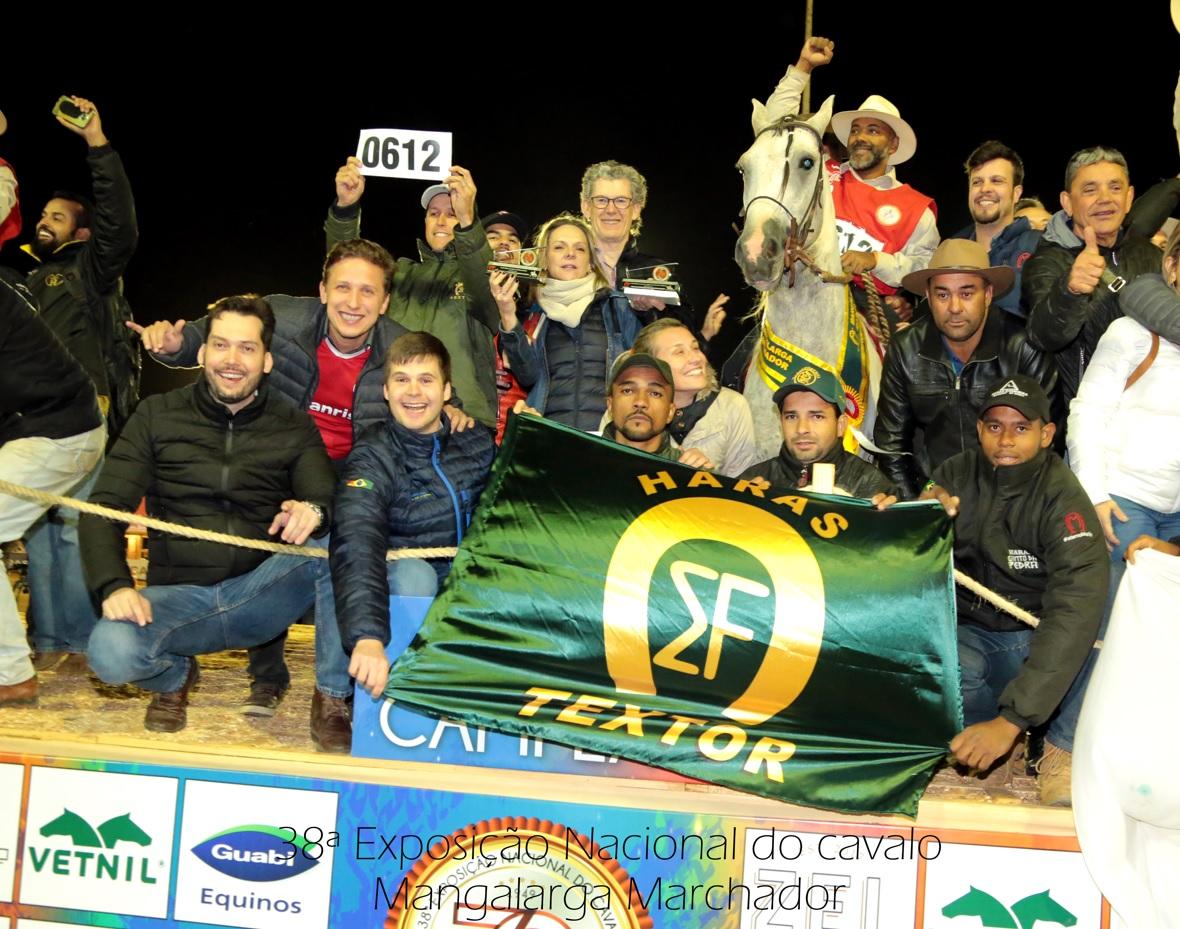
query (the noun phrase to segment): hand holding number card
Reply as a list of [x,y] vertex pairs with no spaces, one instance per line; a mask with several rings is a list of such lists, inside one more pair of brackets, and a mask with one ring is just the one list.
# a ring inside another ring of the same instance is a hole
[[442,132],[395,129],[370,129],[361,131],[356,156],[359,160],[361,173],[367,176],[395,177],[442,182],[447,177],[452,161],[452,136],[450,132]]

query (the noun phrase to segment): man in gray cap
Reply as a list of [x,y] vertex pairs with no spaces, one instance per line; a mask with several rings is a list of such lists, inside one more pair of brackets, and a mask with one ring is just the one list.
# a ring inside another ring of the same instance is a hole
[[976,425],[979,445],[936,467],[922,498],[938,500],[955,521],[955,566],[1040,619],[1033,629],[962,588],[956,587],[960,670],[966,728],[950,742],[951,751],[961,765],[984,772],[1009,753],[1026,729],[1048,723],[1044,755],[1038,764],[1041,801],[1052,805],[1069,805],[1071,758],[1077,716],[1057,711],[1093,644],[1106,599],[1110,568],[1102,533],[1088,495],[1064,462],[1050,448],[1054,434],[1049,398],[1036,379],[1014,373],[987,386]]
[[949,238],[939,246],[926,270],[909,273],[902,282],[908,291],[926,294],[932,314],[895,335],[887,351],[882,372],[874,434],[876,445],[885,453],[882,468],[897,483],[905,499],[916,498],[934,468],[957,453],[977,447],[975,421],[984,399],[986,387],[997,379],[1023,373],[1034,378],[1051,397],[1056,383],[1056,370],[1052,358],[1031,347],[1018,320],[1004,312],[989,313],[994,295],[1005,293],[1013,284],[1014,270],[1006,266],[990,267],[987,251],[978,242]]
[[[915,155],[917,136],[893,103],[880,95],[870,95],[857,110],[834,113],[831,120],[831,131],[848,152],[848,160],[841,163],[832,158],[825,165],[830,177],[844,272],[857,275],[855,295],[863,294],[862,275],[871,274],[881,295],[895,296],[906,274],[925,268],[939,241],[934,200],[898,180],[893,169]],[[820,37],[811,37],[805,42],[799,58],[775,88],[766,105],[772,120],[798,114],[803,91],[814,68],[831,62],[835,43]],[[896,309],[900,301],[889,301]]]
[[[444,343],[451,357],[453,387],[464,402],[464,411],[488,427],[495,428],[497,405],[493,336],[499,329],[500,317],[488,283],[487,265],[494,255],[476,211],[476,188],[469,170],[453,165],[445,182],[428,187],[419,199],[424,210],[424,237],[418,241],[419,259],[398,258],[389,304],[389,316],[410,331],[427,331]],[[328,247],[360,236],[360,200],[366,185],[359,160],[351,157],[336,173],[336,197],[325,224]]]
[[830,463],[835,469],[835,486],[852,496],[869,499],[883,507],[896,501],[897,489],[886,475],[872,465],[846,450],[841,441],[847,429],[846,394],[839,380],[832,372],[809,366],[801,371],[797,382],[784,382],[774,394],[773,401],[780,412],[783,443],[778,456],[751,466],[739,476],[746,480],[761,478],[771,486],[787,488],[807,487],[814,482],[813,465]]

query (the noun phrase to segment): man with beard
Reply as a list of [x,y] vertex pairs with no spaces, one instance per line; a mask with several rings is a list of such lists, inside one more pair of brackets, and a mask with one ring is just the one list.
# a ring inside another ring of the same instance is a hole
[[1002,294],[1012,286],[1014,271],[1009,266],[990,266],[986,251],[978,242],[949,238],[938,247],[928,269],[907,275],[903,285],[912,292],[926,294],[931,313],[896,335],[890,343],[883,364],[874,437],[883,454],[882,468],[897,484],[906,500],[917,496],[935,467],[955,454],[979,447],[975,423],[989,384],[1021,373],[1033,377],[1051,397],[1057,380],[1052,358],[1031,347],[1019,321],[1009,313],[989,313],[994,294]]
[[[529,229],[527,222],[517,214],[501,210],[483,217],[481,221],[496,262],[519,263],[522,244],[527,237]],[[508,413],[514,408],[517,402],[526,399],[528,392],[512,373],[506,354],[501,347],[499,332],[493,337],[496,351],[495,371],[498,402],[495,439],[498,445],[502,440]],[[519,302],[523,288],[517,294],[518,307],[517,316],[527,336],[531,336],[541,317],[536,314],[520,313]]]
[[[916,134],[889,100],[873,94],[857,110],[835,113],[830,121],[833,134],[849,151],[848,161],[841,163],[829,159],[825,165],[830,177],[844,272],[856,275],[854,293],[860,306],[864,304],[863,275],[871,273],[879,293],[887,296],[887,304],[904,317],[909,310],[897,294],[905,275],[925,269],[939,241],[934,200],[897,180],[893,168],[912,157],[916,150]],[[795,116],[799,111],[803,91],[814,68],[829,63],[834,55],[834,42],[814,36],[806,41],[797,64],[789,69],[766,103],[768,115],[775,120]]]
[[[73,193],[56,191],[39,216],[32,242],[22,248],[40,262],[25,280],[47,324],[93,381],[111,439],[118,433],[138,399],[139,359],[134,337],[123,325],[130,316],[122,295],[122,275],[136,248],[138,233],[131,189],[120,159],[104,133],[102,120],[92,101],[73,96],[74,103],[90,118],[81,127],[58,116],[59,123],[87,142],[94,201]],[[29,558],[30,615],[33,619],[34,663],[39,670],[81,671],[86,668],[81,656],[96,618],[83,582],[74,511],[53,510],[31,530],[25,540]],[[93,478],[85,474],[67,494],[85,500]]]
[[835,486],[853,496],[869,499],[882,509],[896,501],[897,489],[883,472],[843,448],[842,438],[847,428],[846,399],[842,385],[833,373],[816,368],[810,368],[815,377],[810,383],[787,382],[778,388],[773,399],[781,414],[782,446],[778,456],[751,466],[739,476],[744,480],[762,479],[768,486],[784,488],[802,488],[814,483],[813,466],[820,463],[832,464],[835,469]]
[[[307,413],[267,387],[264,376],[274,364],[269,348],[276,321],[269,305],[256,295],[220,299],[210,310],[207,339],[199,354],[204,376],[190,386],[148,398],[140,404],[110,452],[91,497],[96,503],[131,511],[146,493],[148,515],[196,528],[262,540],[273,538],[298,545],[329,530],[335,476],[317,428]],[[124,559],[123,525],[86,515],[81,518],[80,533],[87,581],[104,614],[92,632],[87,653],[92,669],[107,683],[134,683],[154,694],[145,717],[146,729],[172,733],[185,727],[188,693],[199,678],[195,656],[228,648],[246,648],[271,640],[306,611],[314,602],[318,558],[274,554],[165,534],[153,535],[147,588],[137,591]],[[347,669],[335,622],[317,624],[316,690],[347,690]]]
[[1014,270],[1015,280],[1012,290],[994,299],[994,305],[1023,320],[1027,316],[1021,305],[1021,274],[1025,262],[1036,251],[1042,235],[1025,217],[1015,218],[1015,204],[1023,193],[1024,166],[1020,156],[1004,143],[993,140],[983,143],[972,152],[965,164],[968,181],[968,206],[973,223],[958,232],[954,237],[976,241],[988,250],[990,264],[994,266],[1006,265]]
[[620,444],[696,468],[712,469],[715,465],[696,449],[680,450],[666,429],[675,414],[673,376],[667,363],[646,353],[628,352],[619,356],[612,366],[609,395],[607,399],[607,414],[611,421],[603,428],[603,436]]

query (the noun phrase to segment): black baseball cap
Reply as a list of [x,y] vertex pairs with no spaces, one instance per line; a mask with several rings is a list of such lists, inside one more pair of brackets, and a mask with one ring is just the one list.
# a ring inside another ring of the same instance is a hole
[[979,414],[980,420],[988,409],[998,406],[1006,406],[1016,409],[1031,421],[1039,419],[1047,423],[1051,418],[1049,398],[1038,381],[1026,375],[1017,374],[998,380],[990,386]]
[[508,225],[515,231],[522,243],[526,240],[530,229],[529,225],[520,215],[507,211],[501,210],[487,215],[481,218],[481,223],[486,231],[491,225]]

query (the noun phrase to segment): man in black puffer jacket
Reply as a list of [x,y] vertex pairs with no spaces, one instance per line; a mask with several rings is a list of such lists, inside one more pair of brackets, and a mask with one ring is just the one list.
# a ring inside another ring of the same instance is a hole
[[[95,503],[131,511],[146,494],[148,514],[185,525],[258,539],[277,538],[300,545],[313,533],[324,534],[330,525],[334,475],[318,432],[307,414],[267,387],[264,376],[273,363],[268,350],[275,318],[263,299],[248,296],[224,298],[211,308],[208,340],[201,355],[205,375],[193,385],[149,398],[140,404],[112,449],[91,497]],[[163,534],[153,535],[147,588],[137,593],[124,558],[123,526],[92,516],[81,517],[80,536],[87,581],[104,614],[89,638],[88,659],[98,676],[109,683],[133,682],[155,693],[144,722],[153,731],[177,731],[185,726],[188,693],[198,677],[194,655],[230,648],[245,648],[272,639],[313,604],[319,559],[262,552]],[[316,664],[317,687],[347,693],[349,684],[333,624],[317,631],[317,640],[331,638],[340,660]]]
[[926,294],[932,313],[893,337],[883,365],[874,434],[876,443],[885,454],[880,467],[899,485],[904,499],[916,498],[934,468],[961,451],[978,448],[976,421],[989,385],[998,379],[1020,373],[1033,377],[1051,397],[1057,380],[1052,358],[1031,347],[1018,321],[1002,311],[990,312],[993,294],[1003,294],[1013,285],[1013,269],[1006,266],[990,267],[986,250],[975,241],[948,238],[938,247],[927,269],[905,276],[904,289]]
[[[1055,353],[1060,376],[1061,409],[1066,412],[1101,336],[1112,321],[1122,315],[1117,291],[1140,274],[1160,271],[1162,254],[1147,238],[1129,231],[1124,225],[1133,196],[1126,160],[1117,150],[1097,146],[1076,152],[1067,164],[1061,210],[1053,217],[1034,256],[1026,263],[1023,274],[1023,302],[1029,311],[1028,332],[1031,343],[1044,351]],[[1152,319],[1136,319],[1152,329]]]
[[897,488],[883,472],[844,448],[842,440],[848,425],[845,412],[846,394],[835,374],[813,367],[814,380],[807,384],[786,382],[775,392],[773,400],[781,415],[781,428],[784,442],[777,457],[753,465],[740,474],[741,479],[763,478],[773,487],[800,488],[812,485],[814,478],[813,468],[817,464],[832,464],[835,470],[834,481],[835,487],[855,497],[869,499],[883,508],[896,500]]
[[461,541],[487,480],[495,449],[491,431],[479,425],[462,433],[453,433],[441,411],[450,394],[450,358],[444,345],[431,334],[417,331],[395,340],[386,359],[386,393],[393,420],[365,431],[345,464],[336,497],[336,522],[330,547],[332,576],[343,650],[351,656],[349,673],[376,697],[384,691],[390,666],[383,651],[390,638],[389,594],[432,596],[450,569],[451,559],[384,561],[386,548],[453,546]]

